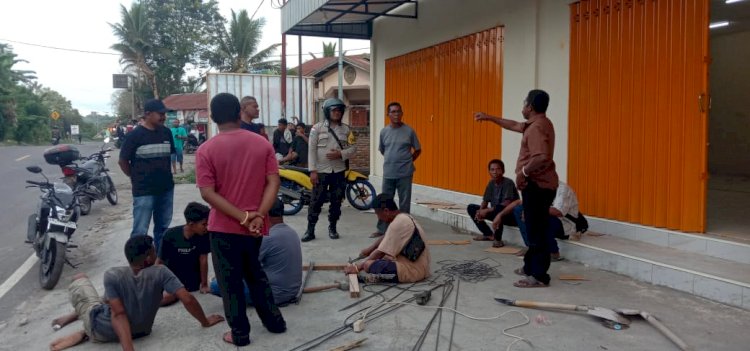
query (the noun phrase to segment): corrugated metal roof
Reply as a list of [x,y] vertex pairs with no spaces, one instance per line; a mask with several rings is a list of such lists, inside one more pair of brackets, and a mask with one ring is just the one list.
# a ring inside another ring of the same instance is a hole
[[[312,59],[302,63],[302,76],[310,76],[319,77],[319,74],[324,73],[331,67],[337,66],[338,62],[338,57],[324,57],[320,58]],[[370,71],[370,67],[369,54],[360,54],[362,55],[344,56],[344,62],[368,72]]]
[[[418,0],[290,0],[282,8],[282,33],[294,35],[316,36],[359,39],[370,39],[372,35],[372,21],[381,16],[408,18],[417,18]],[[405,4],[412,4],[413,14],[390,13]]]

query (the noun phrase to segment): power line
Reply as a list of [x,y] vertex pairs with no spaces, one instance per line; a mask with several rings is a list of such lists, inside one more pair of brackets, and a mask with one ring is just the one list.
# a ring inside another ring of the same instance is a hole
[[250,18],[251,22],[255,16],[260,8],[263,4],[265,0],[261,0],[260,4],[258,6],[251,17]]
[[104,52],[85,50],[75,49],[56,47],[39,44],[25,42],[19,41],[0,38],[0,41],[4,41],[12,43],[44,48],[57,50],[75,52],[91,54],[108,55],[112,55],[119,56],[119,53]]

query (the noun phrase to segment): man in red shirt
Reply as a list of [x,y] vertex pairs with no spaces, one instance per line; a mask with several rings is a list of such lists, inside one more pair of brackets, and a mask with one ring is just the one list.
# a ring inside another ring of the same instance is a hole
[[267,215],[275,201],[280,182],[274,150],[269,142],[258,135],[240,128],[240,102],[234,95],[223,93],[214,97],[210,103],[211,117],[218,126],[219,133],[201,145],[196,154],[197,185],[200,189],[202,198],[212,206],[208,222],[213,264],[223,301],[226,318],[232,330],[224,334],[224,341],[239,346],[250,344],[250,327],[246,312],[243,280],[247,285],[257,313],[267,330],[273,333],[284,333],[287,326],[273,298],[268,279],[261,266],[258,257],[263,236],[268,234],[270,225]]

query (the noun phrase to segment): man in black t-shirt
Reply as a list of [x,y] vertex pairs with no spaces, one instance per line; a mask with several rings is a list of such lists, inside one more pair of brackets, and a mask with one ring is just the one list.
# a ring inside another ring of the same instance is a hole
[[[210,248],[210,242],[207,234],[207,223],[210,210],[207,206],[196,202],[191,202],[186,207],[184,213],[186,224],[168,229],[164,234],[156,263],[166,265],[177,277],[189,292],[199,291],[204,294],[209,292],[207,277],[208,266],[207,259]],[[177,296],[165,292],[161,304],[163,306],[171,304],[177,301]]]
[[[517,224],[512,210],[520,203],[520,198],[514,182],[510,179],[504,176],[505,167],[503,161],[496,159],[492,159],[488,164],[488,170],[492,180],[488,182],[481,205],[473,204],[468,205],[467,210],[470,217],[482,234],[474,237],[474,240],[481,241],[494,241],[493,247],[500,247],[504,246],[502,239],[503,229],[503,225],[517,226]],[[492,220],[492,229],[486,224],[485,220]]]
[[138,235],[147,235],[152,216],[154,224],[153,235],[155,245],[158,251],[163,233],[170,225],[173,208],[173,190],[174,186],[171,169],[171,154],[176,152],[174,145],[171,131],[163,125],[166,118],[166,112],[173,111],[164,106],[162,101],[154,99],[146,102],[144,108],[143,124],[129,132],[120,150],[119,165],[125,175],[131,178],[133,201],[133,228],[131,232],[131,237]]
[[284,158],[279,161],[280,164],[286,162],[294,166],[307,168],[308,164],[308,144],[309,140],[305,133],[305,124],[299,121],[295,128],[296,129],[296,133],[290,146],[288,154]]
[[272,144],[274,148],[276,154],[277,160],[281,160],[283,158],[288,155],[290,147],[291,141],[291,132],[288,140],[286,135],[287,131],[288,123],[285,118],[281,118],[278,122],[278,128],[274,131],[272,139]]

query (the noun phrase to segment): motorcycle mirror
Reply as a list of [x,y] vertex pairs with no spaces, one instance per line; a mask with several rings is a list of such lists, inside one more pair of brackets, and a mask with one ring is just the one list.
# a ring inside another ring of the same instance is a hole
[[25,168],[30,172],[37,174],[42,172],[42,169],[38,166],[29,166]]
[[107,137],[103,140],[105,144],[109,143],[111,139],[109,138],[111,137]]

